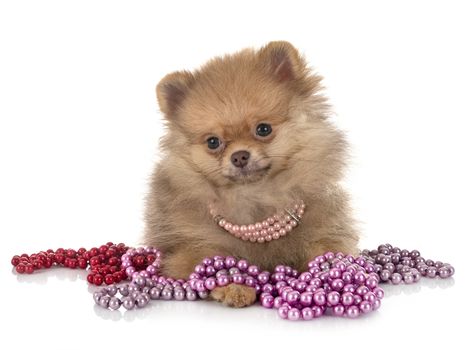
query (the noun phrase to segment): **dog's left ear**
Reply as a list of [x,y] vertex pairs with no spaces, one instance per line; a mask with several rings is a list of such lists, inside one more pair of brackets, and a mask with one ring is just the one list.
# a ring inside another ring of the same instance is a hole
[[319,79],[312,75],[308,67],[304,58],[300,55],[298,51],[291,43],[284,41],[272,41],[258,51],[259,62],[266,73],[271,75],[277,81],[283,83],[288,83],[303,95],[312,94],[316,88]]
[[285,41],[273,41],[262,48],[259,53],[260,59],[268,73],[272,74],[278,81],[289,81],[301,78],[306,74],[306,64],[304,60],[293,45]]
[[161,110],[169,120],[174,119],[177,111],[182,105],[188,93],[194,82],[194,78],[193,74],[187,71],[178,71],[167,75],[162,79],[156,87],[156,92],[159,105]]

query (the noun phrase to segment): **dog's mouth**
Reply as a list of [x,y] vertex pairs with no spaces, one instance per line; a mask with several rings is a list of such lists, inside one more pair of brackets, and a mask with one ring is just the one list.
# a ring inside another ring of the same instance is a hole
[[235,182],[248,183],[258,181],[265,177],[268,173],[271,168],[271,163],[265,166],[260,168],[250,168],[246,166],[240,169],[236,170],[231,174],[226,174],[223,176]]

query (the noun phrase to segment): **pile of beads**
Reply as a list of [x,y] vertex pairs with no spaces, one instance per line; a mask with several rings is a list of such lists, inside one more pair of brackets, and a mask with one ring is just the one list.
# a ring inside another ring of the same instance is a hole
[[272,276],[272,281],[280,284],[274,293],[262,293],[260,297],[263,306],[277,308],[280,317],[291,320],[308,320],[319,317],[330,311],[336,316],[346,316],[352,318],[357,317],[362,313],[366,313],[380,308],[380,302],[384,295],[383,290],[378,285],[378,276],[374,271],[373,266],[362,257],[355,258],[350,255],[329,252],[316,258],[308,264],[309,270],[300,274],[297,278],[283,275],[284,267],[279,265]]
[[450,264],[423,258],[418,250],[414,250],[410,251],[393,246],[389,244],[384,244],[379,246],[377,250],[362,250],[362,256],[366,257],[368,262],[372,263],[382,282],[390,282],[393,284],[398,284],[402,282],[409,284],[419,281],[423,275],[432,278],[438,276],[442,278],[446,278],[450,277],[454,274],[455,270]]
[[16,255],[12,258],[11,262],[17,273],[21,274],[25,273],[30,274],[37,270],[44,268],[49,268],[56,265],[73,269],[77,268],[84,269],[90,266],[91,270],[87,277],[88,282],[99,286],[104,283],[109,284],[118,283],[127,278],[126,272],[120,268],[120,258],[128,248],[122,243],[115,245],[111,241],[97,248],[95,247],[88,250],[81,248],[77,250],[59,248],[55,250],[49,249],[35,254],[27,255],[29,254]]
[[212,290],[218,286],[225,286],[231,283],[242,284],[255,288],[262,306],[266,308],[277,308],[279,316],[286,319],[295,320],[301,319],[308,320],[322,316],[330,308],[333,315],[341,316],[356,317],[361,313],[367,313],[378,308],[383,297],[383,290],[378,287],[378,275],[374,272],[374,268],[362,257],[356,258],[339,253],[328,253],[317,257],[308,264],[310,270],[300,274],[290,267],[281,265],[277,266],[272,274],[267,271],[261,271],[256,265],[251,265],[245,260],[238,260],[233,257],[216,256],[212,258],[205,258],[202,263],[197,265],[189,280],[191,288],[199,292]]
[[[175,300],[182,301],[184,300],[193,301],[199,298],[204,299],[208,297],[207,293],[197,293],[190,288],[189,284],[183,280],[177,280],[155,275],[151,278],[144,278],[143,283],[136,283],[140,280],[118,286],[116,285],[108,286],[93,293],[93,297],[96,304],[104,308],[109,308],[113,310],[117,310],[122,306],[129,311],[135,307],[141,308],[147,305],[150,300]],[[117,297],[118,293],[123,297]]]
[[[93,297],[96,304],[102,307],[116,310],[123,306],[127,311],[136,307],[141,308],[147,305],[150,300],[176,300],[181,301],[185,300],[192,301],[198,299],[205,299],[209,296],[207,291],[196,291],[190,287],[191,283],[185,281],[181,279],[176,280],[159,275],[159,270],[161,263],[161,254],[156,248],[150,247],[140,247],[135,249],[131,248],[121,257],[122,267],[131,282],[127,284],[118,286],[115,285],[106,287],[98,291],[94,292]],[[120,293],[121,297],[117,297]]]
[[[211,291],[217,287],[222,287],[232,283],[245,285],[256,289],[257,294],[263,291],[269,291],[274,289],[270,282],[270,273],[267,271],[262,271],[255,265],[251,265],[246,259],[238,260],[232,256],[225,257],[219,256],[215,256],[212,258],[208,257],[204,259],[201,264],[196,265],[194,272],[189,276],[189,282],[192,289],[198,292]],[[291,272],[297,275],[297,271],[292,269]]]
[[146,278],[150,278],[158,275],[161,262],[161,253],[156,248],[150,247],[140,247],[138,248],[131,248],[121,257],[122,267],[125,271],[127,276],[139,285],[143,285]]
[[[418,282],[422,276],[447,278],[452,276],[455,271],[451,265],[422,258],[418,251],[402,250],[389,244],[380,245],[377,250],[364,250],[359,257],[329,252],[313,259],[308,265],[308,270],[301,273],[288,266],[278,265],[272,273],[260,270],[257,266],[231,256],[217,256],[205,258],[196,267],[187,280],[176,280],[160,275],[161,254],[158,249],[151,247],[128,248],[122,243],[115,245],[109,242],[105,245],[87,250],[80,248],[77,252],[71,249],[46,250],[37,254],[14,256],[11,262],[18,273],[32,273],[35,269],[46,268],[56,265],[74,268],[87,268],[90,264],[89,282],[98,285],[103,283],[105,273],[105,282],[110,285],[93,293],[94,300],[101,307],[117,310],[122,306],[128,310],[145,307],[151,300],[192,300],[206,299],[212,290],[232,283],[245,285],[254,288],[263,307],[277,309],[279,317],[291,320],[309,320],[327,314],[352,318],[379,309],[384,293],[378,284],[382,282],[392,282],[393,284]],[[112,285],[125,279],[131,280],[128,284]]]

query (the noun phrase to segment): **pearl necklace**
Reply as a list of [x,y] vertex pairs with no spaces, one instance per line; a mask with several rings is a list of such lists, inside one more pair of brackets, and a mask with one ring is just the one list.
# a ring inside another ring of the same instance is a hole
[[245,225],[239,225],[226,220],[218,211],[214,204],[209,204],[209,212],[216,224],[235,237],[245,241],[262,243],[276,240],[290,232],[299,225],[305,210],[305,205],[303,201],[299,200],[288,209],[286,209],[259,222]]

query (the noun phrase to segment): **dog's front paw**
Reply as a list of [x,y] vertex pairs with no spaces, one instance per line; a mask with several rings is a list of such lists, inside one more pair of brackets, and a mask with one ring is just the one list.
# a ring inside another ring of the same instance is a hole
[[215,300],[221,302],[226,305],[239,308],[251,305],[256,301],[256,292],[254,288],[244,285],[240,285],[233,283],[223,287],[217,287],[211,291],[211,297]]

